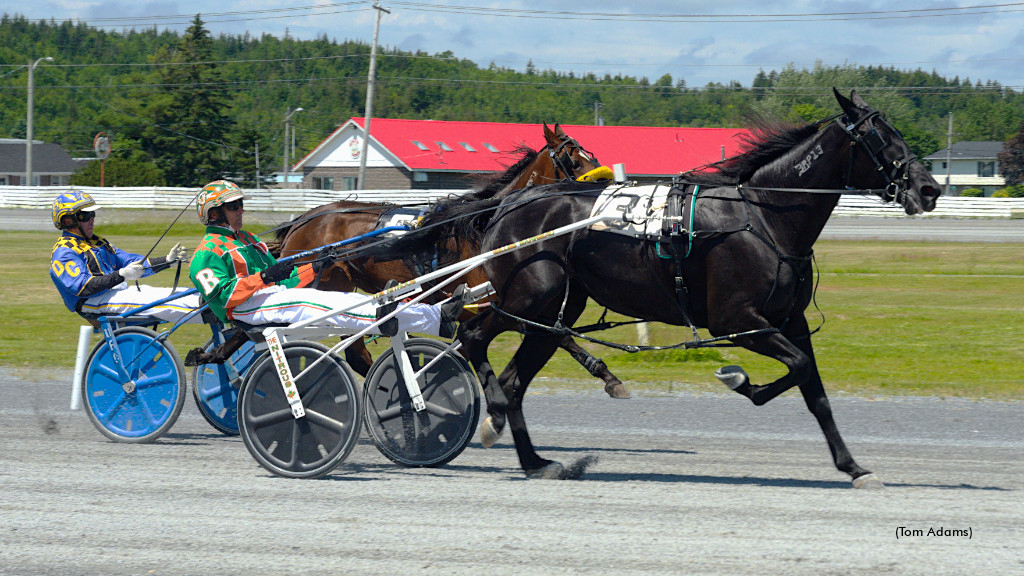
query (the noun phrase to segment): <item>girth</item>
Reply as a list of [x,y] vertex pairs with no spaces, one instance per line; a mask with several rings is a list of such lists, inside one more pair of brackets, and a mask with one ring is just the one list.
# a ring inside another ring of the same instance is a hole
[[678,306],[683,318],[690,327],[696,340],[697,331],[690,314],[689,291],[686,283],[683,263],[692,251],[694,238],[696,201],[700,185],[681,184],[675,183],[670,189],[666,200],[665,211],[662,218],[661,237],[656,240],[657,253],[660,258],[671,259],[673,263],[674,281],[673,285]]

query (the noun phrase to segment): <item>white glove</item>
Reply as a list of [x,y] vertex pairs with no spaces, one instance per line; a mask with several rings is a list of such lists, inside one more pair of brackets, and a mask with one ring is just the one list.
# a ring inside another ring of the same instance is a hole
[[137,261],[129,264],[117,272],[127,281],[134,281],[139,279],[143,276],[144,268],[142,261]]
[[176,243],[171,249],[167,255],[165,261],[169,263],[177,261],[188,261],[188,256],[187,251],[180,243]]

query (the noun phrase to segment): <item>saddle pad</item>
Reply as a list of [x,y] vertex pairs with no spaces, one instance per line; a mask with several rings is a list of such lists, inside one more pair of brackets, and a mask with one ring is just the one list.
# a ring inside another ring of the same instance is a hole
[[610,187],[604,190],[598,198],[593,207],[591,216],[609,216],[621,219],[621,222],[594,224],[591,229],[624,234],[637,238],[656,239],[661,236],[663,218],[670,186],[657,185]]
[[[411,228],[415,227],[417,220],[422,213],[423,209],[419,207],[394,207],[383,211],[378,221],[376,229],[395,226],[405,226]],[[405,234],[405,231],[394,231],[383,235],[385,237],[399,236]]]

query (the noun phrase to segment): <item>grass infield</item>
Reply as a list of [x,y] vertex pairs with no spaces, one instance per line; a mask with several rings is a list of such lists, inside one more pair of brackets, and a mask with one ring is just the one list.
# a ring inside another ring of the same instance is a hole
[[[1007,400],[1020,398],[1024,389],[1024,244],[863,241],[819,241],[815,249],[820,274],[816,305],[807,312],[812,327],[825,323],[814,337],[818,364],[828,392],[855,395],[926,395]],[[0,232],[6,256],[0,260],[0,365],[18,368],[73,368],[80,318],[66,310],[48,276],[48,260],[57,232]],[[584,342],[584,346],[605,361],[633,392],[726,391],[712,376],[716,368],[729,363],[743,366],[756,384],[783,376],[785,368],[775,361],[738,348],[671,350],[631,354]],[[539,375],[538,386],[601,390],[602,384],[560,350]],[[100,223],[97,231],[123,249],[145,254],[166,225]],[[153,253],[161,256],[178,240],[192,250],[203,232],[200,226],[179,223]],[[209,328],[191,325],[177,331],[171,340],[181,354],[209,338]],[[650,340],[653,345],[673,344],[690,339],[689,328],[650,324]],[[493,364],[501,367],[509,359],[520,336],[506,333],[492,347]],[[626,326],[595,335],[608,341],[637,343],[636,326]],[[171,270],[144,280],[152,286],[171,286],[174,274]],[[581,322],[595,321],[603,310],[592,303]],[[384,350],[383,344],[371,344],[374,357]],[[190,286],[186,272],[182,274],[181,284]]]

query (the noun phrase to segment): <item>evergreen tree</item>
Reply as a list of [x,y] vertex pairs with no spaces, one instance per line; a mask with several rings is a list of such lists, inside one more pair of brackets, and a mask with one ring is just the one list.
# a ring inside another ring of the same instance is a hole
[[1004,150],[997,156],[1000,164],[999,169],[1000,173],[1005,179],[1008,186],[1012,186],[1024,184],[1024,121],[1022,121],[1018,132],[1004,144]]
[[233,172],[229,145],[233,124],[225,112],[230,106],[226,90],[214,86],[221,81],[214,59],[213,42],[198,13],[175,49],[163,51],[159,58],[174,65],[163,68],[162,77],[163,89],[170,97],[168,105],[155,110],[154,120],[158,128],[152,139],[159,165],[169,185],[191,187],[224,177],[225,172]]

